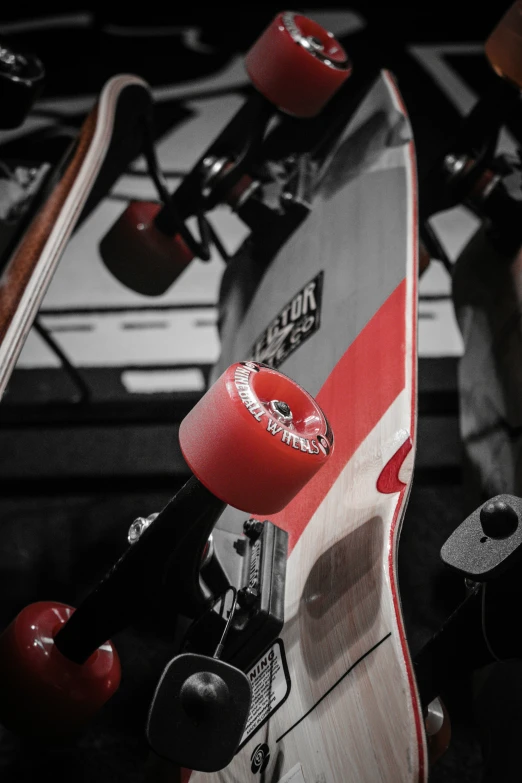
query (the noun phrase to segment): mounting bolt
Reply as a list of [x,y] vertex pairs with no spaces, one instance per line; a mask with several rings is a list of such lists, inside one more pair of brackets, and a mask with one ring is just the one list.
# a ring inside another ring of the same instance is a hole
[[450,153],[446,155],[444,162],[444,169],[450,177],[454,177],[460,174],[465,168],[469,162],[469,158],[465,155],[457,155]]
[[263,530],[264,523],[256,519],[250,518],[244,522],[243,529],[245,535],[252,540],[256,540],[261,534]]
[[290,406],[285,401],[279,400],[272,400],[270,403],[270,408],[275,415],[281,420],[285,423],[291,422],[293,418],[292,412]]
[[250,587],[246,587],[238,590],[238,603],[244,608],[250,608],[255,604],[259,597],[258,592]]
[[231,163],[226,157],[217,158],[216,156],[206,156],[202,162],[202,176],[203,182],[202,195],[206,198],[211,194],[213,186],[215,185],[216,179],[222,175],[226,169],[227,165]]
[[139,539],[143,533],[157,517],[159,513],[153,513],[146,518],[140,517],[135,520],[131,525],[128,532],[128,536],[127,536],[129,544],[135,544]]

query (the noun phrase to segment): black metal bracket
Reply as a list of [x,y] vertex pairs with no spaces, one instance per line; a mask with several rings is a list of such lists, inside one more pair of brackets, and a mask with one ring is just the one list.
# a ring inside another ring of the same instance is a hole
[[[233,553],[227,557],[235,559],[235,563],[223,563],[222,569],[229,573],[240,571],[237,606],[227,635],[222,654],[223,659],[245,671],[266,648],[277,638],[284,624],[284,605],[288,540],[288,534],[269,521],[262,522],[252,519],[246,521],[244,527],[245,536],[236,540]],[[212,610],[196,620],[189,629],[182,645],[183,651],[209,655],[223,633],[227,620],[220,611]],[[214,594],[218,594],[219,582],[208,584]],[[220,530],[215,530],[213,534],[214,541],[219,538]],[[202,574],[203,579],[207,579],[206,569]]]

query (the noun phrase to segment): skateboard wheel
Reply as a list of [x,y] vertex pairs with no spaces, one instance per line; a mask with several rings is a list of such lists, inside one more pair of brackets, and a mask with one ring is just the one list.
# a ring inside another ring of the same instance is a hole
[[522,2],[518,0],[511,7],[502,18],[489,37],[485,45],[485,52],[493,68],[499,75],[522,88]]
[[100,252],[105,265],[118,280],[131,289],[146,295],[155,296],[163,294],[174,282],[195,256],[179,235],[171,236],[164,235],[156,226],[153,220],[163,205],[154,202],[132,201],[101,241]]
[[290,12],[284,12],[277,15],[246,55],[245,63],[248,74],[256,89],[283,112],[299,117],[312,117],[317,115],[351,73],[351,63],[345,51],[332,35],[318,24],[304,16]]
[[325,415],[312,397],[291,379],[267,366],[251,362],[243,362],[230,366],[188,414],[180,425],[179,440],[185,460],[194,474],[204,486],[223,501],[244,511],[259,514],[275,513],[285,507],[327,460],[333,449],[333,436]]
[[77,734],[93,717],[118,688],[120,680],[120,664],[118,655],[109,641],[103,645],[81,666],[64,657],[54,644],[53,638],[75,610],[71,606],[54,602],[38,602],[24,608],[0,636],[0,722],[10,729],[19,733],[61,737]]

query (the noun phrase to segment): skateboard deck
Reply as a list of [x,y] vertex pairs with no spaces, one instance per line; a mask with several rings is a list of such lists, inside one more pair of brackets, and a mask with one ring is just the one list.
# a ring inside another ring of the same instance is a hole
[[[299,383],[316,398],[329,419],[334,435],[334,452],[327,466],[272,521],[289,532],[284,627],[279,639],[266,650],[248,672],[254,698],[240,749],[229,767],[211,775],[193,772],[190,781],[301,783],[388,783],[426,780],[426,752],[422,716],[402,621],[397,580],[397,554],[399,535],[411,484],[416,432],[417,204],[415,158],[410,125],[397,87],[389,73],[384,71],[367,94],[317,177],[311,212],[271,262],[243,316],[233,317],[233,295],[223,321],[222,354],[215,376],[232,362],[250,359],[270,364]],[[246,515],[229,508],[218,524],[220,546],[233,546]]]
[[141,78],[130,75],[121,75],[113,78],[105,85],[98,102],[85,121],[80,134],[61,170],[55,173],[52,184],[42,203],[7,262],[0,279],[0,397],[3,392],[45,293],[69,238],[79,221],[111,185],[126,164],[138,154],[143,136],[142,119],[152,103],[148,86]]

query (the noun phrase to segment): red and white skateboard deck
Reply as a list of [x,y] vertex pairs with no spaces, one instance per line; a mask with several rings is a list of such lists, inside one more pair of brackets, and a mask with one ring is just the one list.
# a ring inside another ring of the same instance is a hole
[[[216,374],[233,361],[252,359],[277,367],[314,395],[330,421],[336,443],[331,460],[283,511],[269,518],[289,532],[284,628],[279,638],[249,671],[254,699],[241,748],[224,771],[210,775],[192,772],[191,781],[298,783],[402,783],[426,780],[426,752],[422,715],[402,622],[397,581],[398,538],[410,488],[416,432],[417,211],[415,157],[410,125],[397,87],[389,73],[383,72],[360,106],[318,178],[311,213],[270,264],[239,327],[225,330],[222,356]],[[229,533],[231,547],[246,516],[228,508],[218,526]]]

